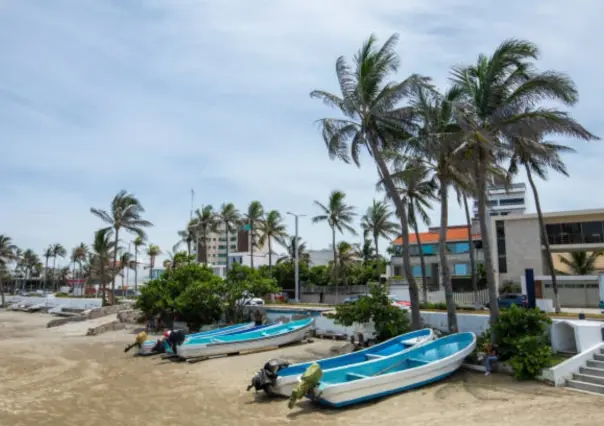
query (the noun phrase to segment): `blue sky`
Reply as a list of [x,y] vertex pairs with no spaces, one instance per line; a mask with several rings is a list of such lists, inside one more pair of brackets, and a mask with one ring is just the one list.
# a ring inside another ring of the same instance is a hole
[[[368,160],[359,169],[329,160],[314,121],[334,113],[307,95],[314,89],[338,90],[333,66],[338,55],[350,57],[373,31],[382,41],[396,31],[402,36],[398,48],[402,62],[399,79],[414,71],[431,76],[440,87],[446,87],[449,66],[472,62],[480,52],[490,53],[505,37],[527,38],[542,48],[540,67],[568,72],[577,83],[582,98],[572,113],[593,132],[604,137],[601,107],[603,89],[601,49],[604,39],[600,20],[604,13],[604,3],[596,0],[505,1],[451,0],[326,0],[286,1],[272,0],[25,0],[0,2],[0,121],[1,137],[0,174],[0,232],[10,235],[18,245],[41,252],[49,243],[60,242],[68,248],[90,240],[101,223],[89,213],[90,206],[107,208],[113,195],[123,187],[140,197],[154,226],[149,232],[150,240],[168,251],[178,239],[175,231],[184,227],[189,216],[191,187],[196,190],[196,206],[232,201],[243,211],[251,200],[260,199],[267,209],[290,210],[311,216],[317,213],[312,200],[325,200],[332,189],[342,189],[362,214],[373,198],[376,173]],[[602,143],[569,142],[579,151],[566,159],[572,179],[552,175],[549,183],[538,183],[545,211],[603,207],[593,191],[604,179]],[[313,249],[326,247],[330,240],[328,227],[301,220],[300,233]],[[463,224],[462,211],[452,208],[450,224]],[[431,216],[438,221],[438,208]],[[287,219],[293,233],[293,220]]]

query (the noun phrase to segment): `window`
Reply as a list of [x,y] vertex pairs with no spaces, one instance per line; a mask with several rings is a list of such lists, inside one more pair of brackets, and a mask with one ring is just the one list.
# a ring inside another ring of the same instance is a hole
[[465,276],[469,275],[469,269],[468,264],[455,264],[454,267],[454,275],[457,276]]
[[522,204],[520,205],[524,204],[524,199],[522,198],[510,198],[508,199],[500,199],[499,201],[499,205],[502,206],[508,206]]
[[434,255],[437,250],[437,246],[433,244],[422,245],[422,250],[424,255]]
[[578,223],[567,223],[561,224],[561,236],[562,244],[580,244],[582,241],[581,228],[581,224],[577,222]]
[[506,257],[504,256],[498,258],[498,265],[499,273],[507,273],[507,264]]
[[496,234],[497,238],[505,237],[505,225],[504,221],[500,220],[496,221]]
[[496,200],[488,200],[486,203],[487,206],[493,207],[498,205],[498,201]]
[[498,238],[497,241],[497,247],[498,253],[501,257],[501,255],[506,255],[506,248],[505,239],[503,238]]
[[[414,277],[422,277],[421,265],[416,265],[412,266],[412,273]],[[429,264],[427,264],[426,266],[425,264],[426,272],[426,277],[430,277],[431,275],[431,269]]]
[[498,265],[499,273],[507,273],[506,243],[505,242],[505,225],[504,221],[498,220],[496,223],[497,250],[498,258]]
[[402,270],[402,266],[399,266],[397,265],[393,267],[393,275],[396,276],[402,276],[403,274]]
[[232,250],[236,250],[237,247],[236,244],[231,244],[230,249]]
[[231,242],[237,241],[237,237],[236,236],[232,236],[230,239]]
[[459,243],[450,243],[448,244],[448,248],[451,253],[458,254],[467,253],[470,251],[470,247],[469,243],[465,242],[461,242]]
[[596,221],[594,222],[587,222],[581,223],[582,233],[583,238],[582,239],[584,243],[600,243],[604,242],[603,221]]
[[219,245],[218,248],[219,250],[223,250],[227,248],[227,246],[225,245]]

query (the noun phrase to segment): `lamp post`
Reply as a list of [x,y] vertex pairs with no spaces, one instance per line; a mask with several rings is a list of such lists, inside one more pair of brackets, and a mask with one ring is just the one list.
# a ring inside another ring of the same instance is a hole
[[298,237],[298,229],[299,217],[303,217],[307,215],[300,214],[296,214],[288,211],[287,214],[294,216],[295,220],[295,230],[294,245],[295,243],[294,251],[295,273],[295,302],[299,302],[299,259],[299,253],[298,248],[299,244]]

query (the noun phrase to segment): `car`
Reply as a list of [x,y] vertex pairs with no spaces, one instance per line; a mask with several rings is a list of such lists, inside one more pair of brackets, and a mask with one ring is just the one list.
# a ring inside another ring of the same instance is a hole
[[[509,308],[514,305],[525,308],[529,307],[528,306],[528,301],[527,296],[522,294],[516,293],[509,293],[498,296],[498,305],[500,309]],[[489,309],[489,302],[485,306]]]
[[358,301],[363,297],[368,296],[369,295],[363,294],[359,294],[355,295],[349,296],[342,301],[343,305],[344,304],[354,303]]
[[399,307],[403,309],[409,308],[412,304],[408,301],[404,300],[397,296],[392,294],[387,296],[391,300],[391,305],[394,306]]

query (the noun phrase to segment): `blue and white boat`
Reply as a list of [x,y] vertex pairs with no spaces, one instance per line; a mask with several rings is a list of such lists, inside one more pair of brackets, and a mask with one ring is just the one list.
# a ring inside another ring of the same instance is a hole
[[329,370],[325,371],[318,386],[315,390],[313,398],[320,403],[332,407],[342,407],[398,393],[432,383],[441,380],[454,373],[461,365],[466,357],[476,348],[476,337],[473,333],[465,332],[450,335],[398,354],[379,358],[359,364]]
[[[209,337],[230,334],[242,332],[252,330],[255,326],[255,322],[250,322],[248,323],[242,323],[224,327],[214,329],[196,333],[190,334],[185,337],[185,341],[195,337]],[[145,341],[141,347],[138,352],[139,355],[148,355],[153,353],[153,349],[157,343],[157,339],[153,340],[149,340]],[[165,345],[166,349],[169,348]],[[170,350],[171,353],[171,347]]]
[[295,364],[278,371],[278,375],[271,389],[271,393],[286,396],[290,396],[293,389],[298,383],[299,376],[304,373],[309,366],[314,362],[318,363],[323,372],[336,368],[349,366],[365,362],[369,360],[382,358],[386,356],[402,353],[423,344],[433,340],[434,336],[433,330],[428,328],[400,335],[376,345],[356,352],[311,362]]
[[184,358],[198,358],[257,350],[283,345],[303,340],[313,325],[313,318],[285,323],[267,327],[263,329],[250,331],[233,335],[229,335],[206,337],[198,337],[192,338],[177,347],[177,356]]

